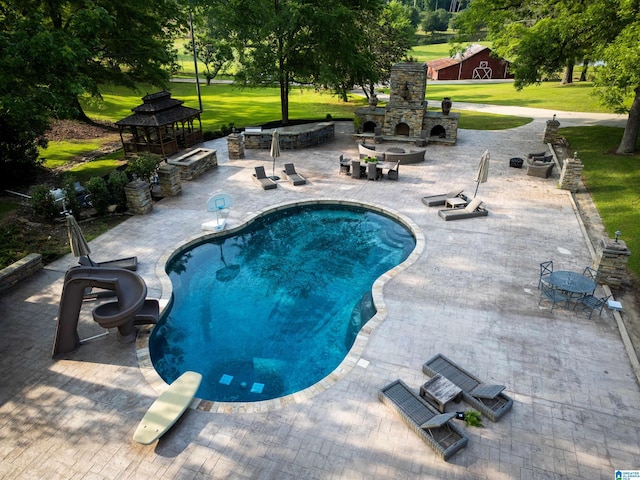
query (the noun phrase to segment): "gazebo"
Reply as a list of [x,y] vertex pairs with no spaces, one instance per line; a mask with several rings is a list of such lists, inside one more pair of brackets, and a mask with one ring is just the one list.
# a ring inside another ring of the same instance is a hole
[[[203,142],[202,128],[199,110],[184,106],[183,101],[171,98],[171,92],[162,91],[141,97],[144,103],[132,109],[133,114],[116,122],[125,154],[129,155],[142,152],[148,152],[158,154],[166,157],[181,150]],[[197,128],[193,125],[197,119]]]

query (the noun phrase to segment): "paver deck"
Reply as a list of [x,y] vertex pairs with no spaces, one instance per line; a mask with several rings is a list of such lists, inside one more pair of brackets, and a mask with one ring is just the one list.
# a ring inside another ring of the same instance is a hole
[[[272,166],[268,151],[247,150],[245,159],[229,161],[225,139],[206,144],[216,149],[219,167],[183,185],[182,195],[157,202],[149,215],[133,217],[91,243],[94,261],[136,255],[151,297],[168,301],[167,279],[161,274],[164,259],[181,242],[201,233],[201,224],[212,217],[204,206],[211,193],[230,192],[236,200],[226,223],[233,227],[269,205],[317,197],[347,199],[391,208],[415,222],[425,237],[424,250],[417,261],[384,284],[384,318],[370,333],[357,361],[340,374],[340,379],[279,408],[239,408],[227,414],[191,409],[155,446],[135,445],[131,434],[160,391],[139,366],[135,344],[118,345],[115,333],[96,339],[60,361],[51,360],[51,348],[64,272],[77,262],[71,255],[53,263],[0,299],[0,478],[93,479],[482,479],[612,479],[615,470],[640,468],[640,393],[610,311],[589,320],[584,312],[538,306],[538,262],[551,259],[563,270],[581,271],[592,260],[569,194],[557,188],[558,171],[549,180],[527,176],[525,170],[510,168],[508,159],[542,149],[543,120],[537,120],[527,126],[507,131],[460,131],[457,146],[428,145],[426,162],[402,166],[399,180],[371,182],[339,174],[338,156],[357,158],[356,145],[349,134],[351,124],[337,124],[337,140],[315,149],[282,152],[278,164],[293,162],[308,184],[296,187],[281,181],[276,190],[264,191],[250,179],[256,165]],[[485,422],[485,428],[464,427],[470,439],[468,446],[445,464],[377,398],[377,390],[399,377],[417,390],[426,380],[421,364],[439,351],[467,367],[486,382],[506,385],[515,406],[497,423]],[[470,194],[477,164],[485,148],[491,152],[489,179],[478,190],[490,216],[446,223],[419,200],[426,195],[443,193],[463,185]],[[82,309],[79,335],[85,339],[102,331],[91,319],[92,302]]]

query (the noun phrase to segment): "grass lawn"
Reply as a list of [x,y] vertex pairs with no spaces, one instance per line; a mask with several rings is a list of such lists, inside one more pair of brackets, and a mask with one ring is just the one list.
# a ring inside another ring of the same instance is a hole
[[623,156],[613,154],[620,141],[623,131],[619,127],[573,127],[561,128],[559,133],[570,141],[571,149],[579,152],[579,158],[584,162],[583,180],[597,207],[609,237],[613,239],[616,229],[622,232],[621,238],[625,241],[632,254],[628,260],[628,266],[636,275],[640,275],[640,258],[637,254],[640,250],[640,154]]

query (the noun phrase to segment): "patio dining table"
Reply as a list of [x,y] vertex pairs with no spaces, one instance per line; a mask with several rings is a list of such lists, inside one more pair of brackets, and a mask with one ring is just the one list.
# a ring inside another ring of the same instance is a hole
[[545,281],[549,284],[560,290],[574,294],[587,294],[592,292],[596,289],[596,284],[594,280],[582,274],[569,271],[555,271],[547,277]]

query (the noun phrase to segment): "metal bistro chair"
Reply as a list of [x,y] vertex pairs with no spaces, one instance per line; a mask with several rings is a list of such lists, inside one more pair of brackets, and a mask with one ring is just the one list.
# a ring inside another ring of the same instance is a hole
[[601,316],[602,311],[604,307],[607,303],[611,295],[603,297],[597,297],[592,294],[589,294],[579,299],[574,306],[574,310],[578,303],[581,303],[585,309],[590,309],[590,313],[588,318],[590,319],[594,311],[597,310],[599,311],[599,316]]
[[538,286],[538,289],[540,289],[543,282],[544,284],[545,281],[545,277],[546,277],[550,276],[553,272],[553,261],[546,261],[540,263],[540,274]]
[[557,289],[543,281],[540,284],[540,291],[541,291],[539,300],[538,305],[539,305],[544,296],[544,298],[551,302],[551,313],[556,303],[565,302],[565,308],[567,308],[570,297],[562,291]]
[[[583,271],[583,275],[589,278],[594,281],[595,285],[597,286],[600,276],[597,270],[587,266]],[[595,286],[594,289],[591,293],[592,295],[595,290]]]

